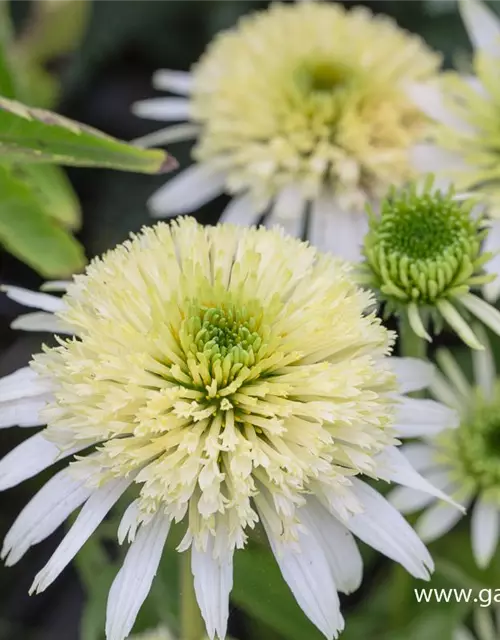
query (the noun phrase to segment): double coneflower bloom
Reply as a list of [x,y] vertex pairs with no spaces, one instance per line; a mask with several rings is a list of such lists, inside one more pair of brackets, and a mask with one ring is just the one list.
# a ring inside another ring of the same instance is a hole
[[405,393],[423,388],[431,381],[432,369],[423,362],[389,357],[393,337],[372,312],[373,296],[355,286],[348,265],[276,230],[229,227],[203,228],[190,218],[146,230],[90,264],[85,275],[76,276],[63,297],[8,288],[9,296],[40,310],[17,321],[24,329],[52,329],[60,334],[58,345],[35,355],[31,364],[0,381],[2,426],[46,427],[27,438],[0,462],[0,488],[7,489],[64,459],[70,463],[43,486],[21,513],[6,536],[3,553],[8,565],[18,561],[30,547],[47,537],[77,508],[78,516],[45,567],[37,574],[31,591],[40,592],[53,582],[124,494],[130,498],[118,529],[119,541],[129,540],[130,548],[109,593],[106,628],[107,640],[125,640],[153,581],[172,522],[182,523],[185,534],[178,551],[190,554],[196,595],[210,638],[225,638],[234,551],[245,546],[249,533],[258,525],[264,529],[281,572],[302,609],[327,638],[335,638],[344,626],[337,593],[354,591],[361,581],[362,563],[355,536],[403,565],[414,577],[427,579],[433,563],[422,542],[399,513],[366,481],[372,478],[392,481],[442,497],[398,452],[398,437],[427,428],[437,431],[456,424],[456,413],[438,402],[405,397]]
[[243,225],[257,224],[262,217],[266,224],[280,223],[291,235],[308,238],[317,248],[356,261],[367,226],[365,204],[376,204],[391,185],[399,187],[428,168],[433,148],[424,143],[428,119],[406,94],[406,85],[434,78],[441,60],[420,38],[405,32],[387,17],[373,15],[362,7],[347,11],[338,4],[315,2],[294,4],[275,4],[268,10],[244,17],[235,28],[219,34],[190,73],[161,70],[154,75],[154,86],[180,96],[154,98],[135,104],[135,114],[150,119],[183,122],[148,136],[142,142],[154,144],[194,138],[193,165],[168,182],[149,200],[153,214],[161,217],[190,212],[224,191],[233,197],[220,220]]

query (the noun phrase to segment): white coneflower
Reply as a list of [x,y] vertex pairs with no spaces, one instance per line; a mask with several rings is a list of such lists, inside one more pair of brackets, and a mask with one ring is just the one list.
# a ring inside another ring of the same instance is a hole
[[[487,566],[495,551],[500,533],[500,381],[496,372],[491,350],[488,346],[483,352],[472,351],[475,376],[475,384],[471,385],[450,353],[444,350],[439,353],[438,360],[446,377],[438,373],[430,387],[434,397],[457,410],[460,416],[460,425],[455,429],[438,429],[406,434],[412,436],[423,436],[422,442],[408,444],[403,447],[403,452],[424,477],[467,507],[473,503],[471,522],[472,549],[477,564],[481,567]],[[398,488],[393,491],[391,501],[405,513],[427,508],[416,524],[417,531],[427,542],[446,534],[460,519],[462,515],[459,511],[439,503],[431,504],[434,499],[421,492],[406,488]],[[482,335],[482,342],[487,345],[487,338]]]
[[161,70],[154,75],[155,86],[183,97],[153,98],[134,105],[136,115],[157,120],[187,120],[189,124],[175,125],[143,139],[143,144],[169,142],[186,138],[197,139],[193,155],[196,163],[159,190],[149,201],[153,214],[160,217],[191,211],[224,191],[234,196],[220,220],[245,225],[254,224],[266,213],[266,224],[280,223],[291,235],[302,236],[307,209],[311,212],[307,238],[319,248],[349,259],[357,260],[366,225],[365,203],[375,203],[392,184],[400,186],[414,175],[417,168],[427,165],[423,145],[417,145],[426,128],[427,119],[402,90],[405,83],[432,78],[440,64],[440,57],[429,50],[421,39],[402,30],[390,18],[372,15],[367,9],[359,7],[346,11],[340,4],[309,2],[295,4],[273,4],[269,9],[243,18],[235,28],[219,34],[190,73]]
[[[475,50],[473,63],[475,76],[461,76],[454,72],[447,72],[440,80],[424,84],[416,83],[410,87],[410,94],[416,104],[439,124],[433,132],[432,138],[435,146],[432,164],[429,168],[445,178],[453,180],[459,190],[476,192],[487,206],[487,212],[491,219],[491,231],[486,242],[485,250],[495,252],[495,257],[486,267],[487,271],[496,274],[500,273],[500,138],[498,116],[500,109],[500,94],[498,90],[498,67],[500,63],[500,21],[497,15],[478,0],[463,0],[459,5],[465,26]],[[493,302],[500,296],[500,277],[483,287],[486,297]]]
[[244,547],[249,530],[260,520],[284,577],[302,609],[327,638],[335,638],[343,626],[337,591],[351,592],[361,582],[362,560],[351,533],[401,564],[416,577],[427,579],[433,564],[425,548],[403,517],[360,476],[393,480],[444,497],[421,478],[397,451],[395,434],[422,425],[437,429],[456,422],[455,412],[438,403],[407,398],[400,394],[426,386],[430,369],[424,362],[387,358],[392,336],[369,309],[374,303],[371,294],[355,287],[349,266],[275,230],[228,227],[203,228],[190,218],[148,229],[89,265],[86,275],[76,277],[63,298],[7,287],[9,296],[45,311],[16,324],[31,329],[53,325],[76,335],[34,357],[32,364],[0,381],[2,426],[47,424],[47,428],[24,441],[0,462],[0,489],[11,487],[63,458],[81,454],[49,481],[23,510],[6,537],[3,554],[9,565],[19,560],[30,546],[44,539],[78,507],[82,507],[76,521],[34,583],[31,591],[40,592],[54,581],[129,486],[136,493],[119,526],[118,538],[132,543],[111,590],[107,610],[107,639],[124,640],[153,580],[172,521],[184,521],[187,531],[178,551],[190,553],[194,586],[209,637],[225,638],[234,549]]
[[399,191],[393,189],[382,202],[379,215],[370,214],[370,228],[364,240],[365,261],[359,268],[359,281],[373,289],[381,302],[385,303],[385,313],[397,313],[418,337],[431,341],[430,331],[439,332],[445,320],[470,348],[481,349],[481,344],[470,326],[470,318],[477,318],[500,335],[500,312],[472,292],[497,276],[484,273],[493,255],[483,251],[483,243],[489,231],[482,216],[473,210],[474,200],[456,194],[452,188],[442,191],[434,187],[434,176],[429,176],[425,183],[419,187],[411,186]]

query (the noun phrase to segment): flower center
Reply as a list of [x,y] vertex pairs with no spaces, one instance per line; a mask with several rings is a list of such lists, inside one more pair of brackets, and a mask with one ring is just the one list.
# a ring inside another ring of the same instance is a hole
[[305,93],[314,94],[330,94],[346,86],[353,72],[347,65],[329,60],[315,60],[306,62],[297,70],[296,77],[297,84]]
[[420,195],[413,188],[400,193],[393,192],[383,201],[380,216],[372,215],[369,232],[365,240],[366,265],[373,277],[372,285],[388,297],[392,297],[403,302],[415,301],[421,304],[433,304],[438,298],[452,295],[456,288],[467,283],[468,279],[480,269],[480,257],[481,241],[484,235],[481,231],[481,220],[473,219],[470,203],[455,201],[452,192],[433,191],[431,186]]
[[179,334],[181,344],[190,365],[201,366],[201,376],[205,385],[216,379],[219,388],[230,384],[244,367],[252,367],[259,359],[262,353],[263,341],[261,333],[262,310],[252,305],[241,308],[235,305],[221,306],[199,306],[193,305],[181,326]]
[[[464,477],[472,481],[479,490],[485,490],[494,491],[500,501],[500,401],[486,402],[478,391],[475,410],[465,422],[456,430],[443,434],[439,443],[440,447],[447,452],[447,458],[452,461],[459,479],[463,481]],[[500,391],[500,382],[496,384],[495,394],[498,399]]]

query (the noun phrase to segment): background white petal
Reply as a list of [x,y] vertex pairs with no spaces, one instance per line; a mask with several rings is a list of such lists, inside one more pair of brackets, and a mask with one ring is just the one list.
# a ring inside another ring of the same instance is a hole
[[403,454],[412,466],[414,468],[421,473],[434,465],[433,454],[434,456],[434,451],[432,447],[427,444],[419,442],[404,444],[401,449]]
[[9,298],[25,306],[32,307],[53,313],[54,312],[64,309],[64,303],[62,299],[45,293],[35,292],[15,286],[4,285],[1,288]]
[[29,548],[43,540],[56,530],[76,508],[80,506],[90,495],[93,491],[85,485],[85,480],[74,480],[66,468],[51,478],[28,503],[21,512],[10,529],[5,538],[1,556],[5,561],[7,566],[14,564],[24,555]]
[[214,171],[211,167],[201,164],[194,164],[170,180],[151,197],[148,203],[153,215],[158,217],[176,215],[190,212],[199,207],[218,195],[224,190],[225,178],[224,174]]
[[481,50],[494,57],[500,57],[500,21],[496,13],[490,10],[484,3],[477,0],[460,0],[459,5],[460,11],[464,24],[474,48]]
[[233,224],[243,226],[249,226],[257,223],[260,214],[250,193],[246,193],[232,198],[222,213],[220,220],[221,223]]
[[464,161],[463,157],[456,153],[438,146],[432,143],[420,143],[410,148],[410,161],[412,166],[417,173],[423,175],[422,180],[425,180],[425,176],[430,173],[437,174],[435,178],[434,187],[440,189],[447,189],[453,182],[453,175],[457,172],[463,172],[470,169]]
[[124,640],[128,637],[140,609],[149,592],[158,567],[170,527],[170,521],[162,512],[157,512],[150,522],[142,525],[135,539],[130,546],[122,566],[111,587],[108,598],[106,617],[106,640]]
[[170,126],[132,140],[133,144],[143,147],[147,147],[168,144],[196,138],[201,130],[199,125],[191,124],[180,124]]
[[[384,498],[373,489],[357,478],[352,479],[354,492],[364,507],[364,513],[354,515],[346,522],[346,526],[359,538],[388,557],[398,562],[413,576],[422,579],[428,579],[434,567],[432,559],[426,548],[416,533],[396,509]],[[457,514],[462,515],[458,510],[454,509]]]
[[192,73],[174,70],[160,69],[153,74],[152,81],[153,87],[159,90],[168,91],[181,95],[189,95],[191,92],[193,84]]
[[143,118],[164,121],[190,120],[190,100],[183,98],[165,98],[153,98],[137,102],[132,105],[132,111],[135,115]]
[[266,218],[265,222],[265,226],[269,228],[276,224],[284,228],[285,232],[294,237],[301,237],[303,232],[306,201],[299,188],[295,186],[291,185],[286,187],[278,194],[270,213]]
[[399,486],[392,490],[387,497],[390,503],[399,511],[403,514],[409,514],[420,510],[429,505],[435,501],[435,497],[428,493],[403,486]]
[[[471,126],[460,118],[447,106],[442,88],[437,82],[413,83],[406,86],[406,93],[410,100],[427,115],[436,121],[463,133],[469,133],[475,131]],[[426,170],[427,173],[432,172],[432,170],[429,166]]]
[[327,559],[337,590],[347,594],[356,590],[361,585],[363,565],[361,554],[353,537],[346,527],[342,524],[324,508],[316,498],[309,497],[305,506],[300,509],[299,518],[314,534],[319,541]]
[[482,391],[486,399],[492,400],[493,396],[494,386],[496,378],[496,367],[490,343],[483,327],[476,327],[475,330],[481,342],[485,348],[481,351],[475,350],[472,351],[472,360],[474,375],[474,379],[476,384]]
[[480,497],[472,509],[471,525],[472,545],[474,556],[479,567],[484,568],[488,565],[496,549],[500,532],[500,511],[498,506]]
[[364,212],[342,210],[334,198],[325,194],[312,201],[308,240],[320,250],[327,252],[353,262],[359,262],[361,258],[362,242],[368,228],[367,216]]
[[493,274],[497,276],[495,280],[483,286],[483,292],[486,299],[490,302],[496,302],[500,295],[500,220],[491,220],[489,224],[489,231],[484,241],[484,252],[494,252],[494,257],[484,265],[484,270],[489,274]]
[[194,580],[194,587],[198,604],[204,620],[208,636],[212,640],[216,635],[223,640],[226,635],[229,612],[229,597],[233,583],[233,550],[226,550],[222,556],[214,557],[214,539],[210,535],[206,550],[198,550],[194,545],[191,549],[191,567]]
[[390,357],[389,363],[397,378],[399,393],[406,393],[419,390],[425,388],[432,382],[435,371],[434,366],[430,363],[418,358],[402,357]]
[[452,529],[463,516],[461,512],[455,508],[449,505],[440,503],[436,503],[426,510],[416,523],[416,529],[420,537],[426,542],[430,542],[440,537]]
[[11,328],[16,330],[40,332],[46,332],[58,334],[63,334],[74,335],[75,331],[66,323],[56,316],[51,313],[41,312],[36,312],[32,313],[29,313],[18,316],[11,324]]
[[97,528],[112,507],[132,482],[134,477],[111,480],[93,492],[82,508],[74,523],[43,569],[36,575],[30,590],[30,595],[34,592],[39,593],[45,589],[55,580]]
[[458,416],[455,411],[444,405],[435,401],[426,399],[406,398],[402,398],[396,408],[395,427],[397,434],[403,438],[433,436],[447,428],[455,428],[458,424]]

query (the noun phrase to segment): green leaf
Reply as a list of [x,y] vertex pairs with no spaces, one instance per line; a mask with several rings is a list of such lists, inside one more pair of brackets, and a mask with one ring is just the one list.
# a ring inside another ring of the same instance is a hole
[[15,84],[13,71],[11,62],[8,56],[8,47],[11,41],[12,34],[9,7],[6,0],[0,0],[0,94],[9,98],[15,98]]
[[68,276],[74,272],[81,270],[85,263],[83,249],[77,241],[48,216],[43,207],[28,185],[18,178],[6,166],[0,166],[0,241],[7,250],[39,272],[42,276],[50,278]]
[[39,200],[47,214],[63,226],[73,230],[79,230],[81,223],[81,215],[80,206],[72,187],[64,171],[55,165],[45,164],[19,164],[12,167],[13,174],[29,186]]
[[244,552],[238,553],[234,556],[235,570],[234,586],[231,596],[234,603],[248,614],[262,621],[269,627],[280,633],[287,640],[324,640],[323,636],[308,620],[295,601],[285,582],[271,553],[265,549],[253,548],[248,546]]
[[102,167],[144,173],[164,173],[176,167],[176,161],[163,151],[156,149],[142,149],[113,138],[95,129],[68,119],[53,112],[29,107],[16,101],[0,97],[0,156],[9,161],[40,162],[79,166]]

